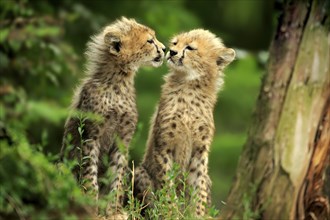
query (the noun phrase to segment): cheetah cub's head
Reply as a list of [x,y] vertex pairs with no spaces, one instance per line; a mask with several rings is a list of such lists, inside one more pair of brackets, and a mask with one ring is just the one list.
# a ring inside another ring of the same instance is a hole
[[222,41],[209,31],[201,29],[196,29],[191,31],[177,35],[170,42],[170,49],[166,56],[167,61],[170,68],[177,72],[185,73],[187,75],[187,79],[196,79],[205,74],[217,74],[219,70],[223,70],[224,67],[234,60],[235,55],[235,51],[231,48],[227,48],[223,45]]
[[142,65],[150,65],[156,67],[160,66],[163,61],[165,53],[165,47],[162,43],[158,41],[153,30],[148,27],[138,23],[133,19],[128,19],[124,17],[116,21],[112,24],[106,27],[103,31],[102,35],[105,43],[108,49],[109,54],[121,65],[131,65],[137,68]]

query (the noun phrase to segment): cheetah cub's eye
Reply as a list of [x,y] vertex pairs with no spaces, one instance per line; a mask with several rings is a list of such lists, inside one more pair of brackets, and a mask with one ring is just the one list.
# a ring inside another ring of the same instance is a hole
[[188,50],[196,50],[196,49],[188,45],[186,48]]
[[151,44],[155,42],[154,41],[153,39],[150,39],[146,41]]
[[177,45],[177,42],[172,42],[172,43],[174,46]]

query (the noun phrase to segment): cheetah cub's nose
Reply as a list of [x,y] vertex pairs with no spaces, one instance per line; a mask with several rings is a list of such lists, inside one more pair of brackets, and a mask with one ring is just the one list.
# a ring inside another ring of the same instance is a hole
[[174,56],[179,52],[176,51],[170,50],[170,56]]

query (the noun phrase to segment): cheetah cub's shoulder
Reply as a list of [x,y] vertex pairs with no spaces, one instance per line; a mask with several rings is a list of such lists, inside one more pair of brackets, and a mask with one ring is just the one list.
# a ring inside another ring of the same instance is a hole
[[[160,66],[164,57],[165,46],[157,40],[154,31],[148,27],[138,23],[133,19],[128,19],[124,17],[107,26],[99,33],[92,37],[87,46],[87,76],[76,91],[72,106],[74,111],[89,113],[100,116],[101,120],[97,121],[87,116],[80,118],[72,115],[66,120],[62,150],[62,158],[75,159],[83,163],[82,167],[77,167],[74,172],[79,182],[83,184],[85,189],[94,194],[97,200],[100,192],[108,193],[113,190],[116,194],[116,199],[115,203],[109,202],[107,213],[114,218],[127,218],[114,213],[121,213],[124,197],[124,177],[128,172],[128,158],[127,151],[123,152],[119,150],[116,142],[118,138],[127,149],[135,131],[138,116],[135,97],[134,78],[136,72],[140,66],[145,65]],[[103,178],[108,167],[114,176],[110,186],[103,186],[99,178]],[[104,164],[102,158],[109,156],[109,164]],[[67,146],[72,146],[72,149],[67,149]],[[89,160],[82,161],[84,157]]]
[[136,193],[138,197],[143,196],[149,186],[156,190],[162,188],[166,180],[166,174],[172,167],[174,163],[179,164],[181,171],[189,173],[186,183],[196,189],[198,201],[195,215],[199,217],[205,215],[206,211],[205,204],[211,204],[210,193],[211,181],[208,175],[208,156],[215,129],[213,117],[213,112],[217,97],[217,93],[221,88],[223,84],[223,71],[226,66],[234,60],[235,53],[234,49],[226,48],[220,39],[207,30],[197,29],[189,32],[180,34],[174,37],[170,42],[170,50],[166,56],[167,61],[170,71],[165,77],[165,82],[162,88],[161,96],[158,107],[151,122],[151,127],[145,155],[141,166],[136,170],[135,179]]

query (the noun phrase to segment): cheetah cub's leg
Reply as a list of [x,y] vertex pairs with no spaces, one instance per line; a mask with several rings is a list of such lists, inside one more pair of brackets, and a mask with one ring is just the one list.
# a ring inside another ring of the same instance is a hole
[[98,198],[99,188],[97,178],[98,174],[99,150],[100,149],[98,141],[89,139],[83,142],[82,147],[83,151],[83,155],[89,157],[85,160],[87,161],[82,161],[82,163],[87,163],[83,165],[83,168],[80,181],[82,185],[86,192],[90,194],[94,197],[97,202]]
[[198,147],[194,147],[193,156],[190,163],[189,168],[189,173],[187,181],[189,185],[193,186],[194,189],[196,189],[196,210],[195,215],[198,217],[203,217],[206,213],[206,205],[209,206],[211,205],[211,194],[210,196],[211,181],[208,175],[208,149],[209,149],[207,145],[199,145]]
[[128,173],[128,169],[127,154],[121,152],[119,148],[115,145],[115,148],[110,155],[110,168],[111,172],[114,176],[112,177],[114,178],[110,186],[110,191],[115,192],[115,197],[114,201],[110,201],[107,206],[107,214],[108,216],[112,216],[116,213],[118,214],[122,213],[123,215],[123,209],[122,211],[124,201],[125,191],[125,181],[126,173]]
[[116,197],[114,202],[110,201],[107,206],[107,212],[106,210],[107,215],[114,219],[128,219],[128,216],[123,210],[125,194],[125,190],[128,188],[126,184],[127,180],[127,175],[129,170],[128,165],[128,150],[129,144],[133,136],[135,129],[135,125],[132,123],[125,123],[125,125],[121,125],[118,130],[120,141],[120,146],[114,145],[115,149],[111,151],[110,156],[110,167],[112,174],[115,174],[114,179],[110,186],[110,190],[116,192]]
[[[141,203],[142,201],[144,206],[149,206],[145,208],[152,208],[153,204],[153,200],[151,192],[161,189],[165,186],[165,183],[169,181],[167,178],[168,173],[172,168],[173,161],[172,150],[166,148],[162,150],[155,149],[155,152],[153,153],[153,157],[149,159],[148,171],[142,166],[138,167],[135,172],[134,187],[134,193]],[[169,188],[175,184],[173,182],[169,182]]]
[[[134,197],[141,203],[143,207],[147,207],[151,205],[152,207],[152,201],[151,194],[154,190],[154,185],[152,180],[146,170],[143,166],[140,166],[135,169],[134,174],[134,189],[133,194],[134,192]],[[142,215],[144,215],[144,210],[142,210]]]
[[[156,174],[155,181],[155,185],[156,189],[158,189],[163,188],[166,182],[169,181],[168,176],[169,172],[173,167],[173,149],[164,145],[164,149],[160,150],[156,149],[154,154],[154,158],[155,164],[152,172]],[[171,181],[169,184],[170,188],[171,187],[175,184]]]
[[[173,200],[171,191],[175,185],[174,180],[170,178],[170,171],[173,169],[174,153],[173,145],[166,145],[166,143],[170,144],[169,143],[167,139],[161,136],[160,140],[163,140],[160,149],[154,149],[154,156],[152,161],[154,161],[152,172],[154,175],[154,185],[156,190],[163,189],[165,189],[165,191],[167,195],[165,197],[167,201],[168,205],[167,204],[169,211],[166,215],[168,219],[169,218],[172,219],[173,213],[172,209],[173,210],[179,209],[178,208],[177,204],[170,202]],[[150,208],[152,208],[153,204],[152,200],[150,204]],[[176,199],[176,195],[174,195],[175,197]]]

